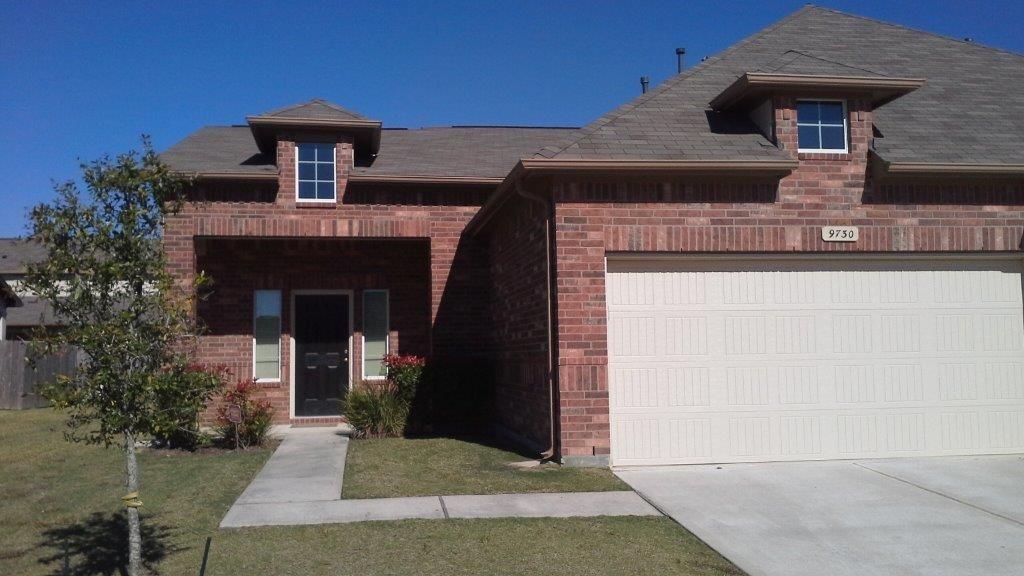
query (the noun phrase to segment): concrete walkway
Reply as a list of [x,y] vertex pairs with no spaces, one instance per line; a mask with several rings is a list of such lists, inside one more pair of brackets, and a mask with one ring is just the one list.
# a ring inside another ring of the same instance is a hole
[[221,523],[221,528],[280,525],[302,525],[409,519],[446,519],[461,518],[470,519],[515,517],[520,518],[614,516],[655,516],[661,514],[632,491],[552,493],[436,496],[396,498],[364,499],[260,504],[235,504]]
[[294,428],[288,431],[280,445],[256,477],[236,501],[234,505],[274,504],[300,502],[330,501],[340,499],[347,450],[349,439],[336,427]]
[[236,501],[220,524],[222,528],[281,525],[301,525],[356,522],[380,520],[524,517],[646,516],[661,514],[633,491],[436,496],[340,500],[346,454],[349,440],[335,428],[300,428],[289,430],[282,443],[253,481]]

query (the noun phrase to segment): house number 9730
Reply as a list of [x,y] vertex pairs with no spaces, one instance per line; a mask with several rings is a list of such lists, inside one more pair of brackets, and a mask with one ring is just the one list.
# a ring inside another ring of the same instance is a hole
[[826,226],[821,229],[821,236],[823,241],[830,242],[856,242],[859,238],[859,231],[857,227],[851,226]]

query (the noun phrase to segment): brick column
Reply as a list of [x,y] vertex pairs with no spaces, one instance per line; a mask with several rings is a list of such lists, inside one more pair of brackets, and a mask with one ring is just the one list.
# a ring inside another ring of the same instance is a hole
[[557,311],[558,376],[560,407],[560,440],[562,461],[569,465],[607,465],[610,449],[609,407],[607,369],[608,360],[605,291],[605,252],[604,221],[596,214],[581,214],[585,212],[599,212],[600,208],[560,203],[569,199],[572,185],[556,184],[553,192],[555,200],[555,243],[557,279],[556,297]]

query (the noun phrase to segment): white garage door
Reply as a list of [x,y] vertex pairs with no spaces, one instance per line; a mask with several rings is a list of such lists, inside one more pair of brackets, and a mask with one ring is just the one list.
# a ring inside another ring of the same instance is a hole
[[609,324],[609,392],[613,465],[705,463],[1024,452],[1024,324],[1020,260],[917,259],[871,260],[832,257],[800,260],[663,260],[609,259],[607,285]]

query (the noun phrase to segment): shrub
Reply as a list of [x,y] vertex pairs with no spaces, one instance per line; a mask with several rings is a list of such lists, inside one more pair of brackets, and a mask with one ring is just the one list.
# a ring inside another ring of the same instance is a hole
[[[224,393],[220,404],[217,409],[218,430],[226,444],[242,448],[263,445],[272,424],[273,410],[268,400],[258,400],[252,397],[256,389],[255,379],[241,381]],[[241,422],[237,424],[230,421],[228,417],[229,411],[231,405],[238,405],[241,409]]]
[[404,432],[409,412],[409,403],[402,398],[397,389],[390,381],[365,381],[347,394],[345,401],[345,415],[355,430],[355,435],[361,438],[400,437]]
[[170,367],[155,377],[153,382],[154,400],[156,406],[153,431],[155,446],[176,449],[192,450],[209,439],[199,429],[199,416],[213,396],[224,388],[227,372],[225,367],[206,367],[198,365],[180,365]]
[[407,427],[411,408],[416,391],[422,377],[425,361],[422,357],[411,356],[388,355],[384,359],[387,376],[386,380],[371,380],[365,381],[347,395],[345,401],[345,415],[355,430],[355,436],[362,438],[391,437],[403,435]]

